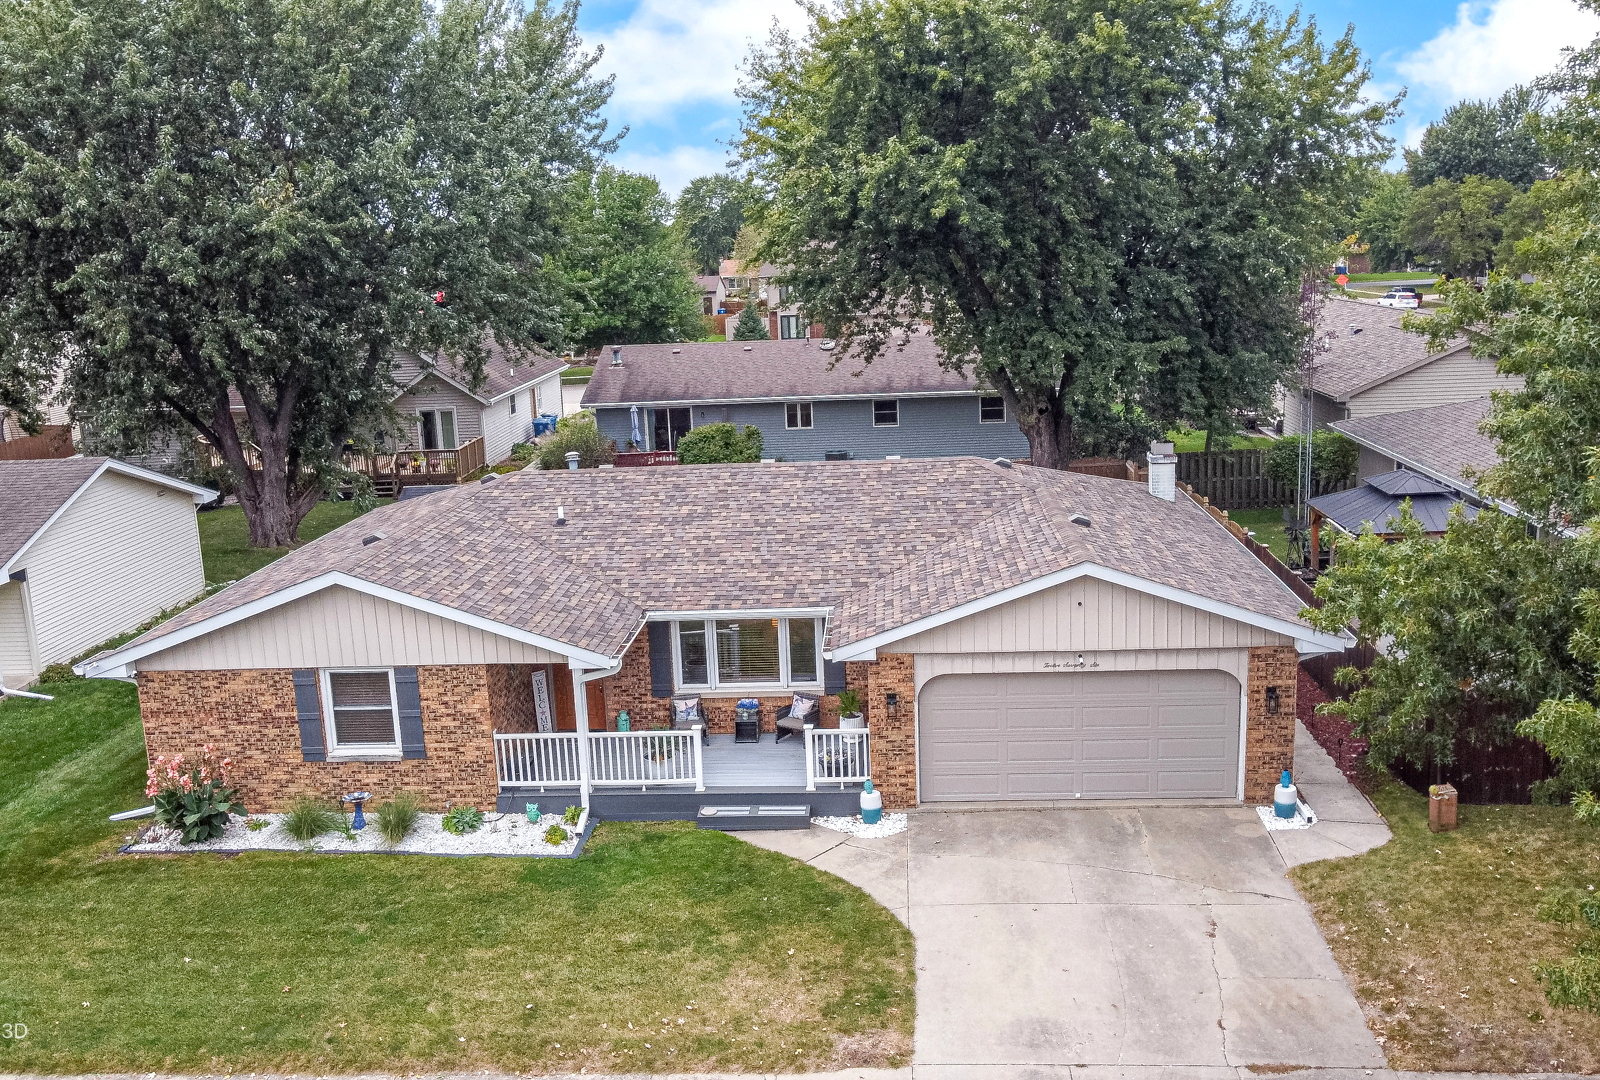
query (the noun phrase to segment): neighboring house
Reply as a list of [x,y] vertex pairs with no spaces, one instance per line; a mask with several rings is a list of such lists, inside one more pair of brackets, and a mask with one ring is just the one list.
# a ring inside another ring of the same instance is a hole
[[717,314],[719,308],[723,306],[726,296],[726,292],[720,275],[711,275],[696,275],[695,280],[701,292],[702,313],[709,316]]
[[1490,398],[1481,397],[1451,404],[1335,422],[1329,426],[1361,445],[1357,478],[1361,479],[1404,468],[1427,476],[1474,505],[1482,501],[1474,482],[1467,473],[1480,474],[1499,462],[1495,442],[1480,431],[1480,425],[1489,410]]
[[562,412],[560,375],[569,365],[566,359],[528,350],[506,349],[491,341],[483,380],[477,389],[470,389],[470,381],[451,364],[426,363],[414,353],[398,352],[392,363],[391,374],[401,390],[393,402],[405,425],[394,440],[397,450],[456,450],[480,438],[483,442],[483,461],[492,465],[507,459],[514,444],[532,442],[534,417],[541,415],[561,416]]
[[[714,296],[713,312],[727,309],[729,299],[747,301],[753,288],[757,304],[764,304],[769,337],[781,340],[822,337],[822,324],[812,323],[802,311],[793,287],[777,283],[782,271],[772,264],[762,264],[753,274],[744,270],[736,259],[724,259],[721,265],[720,288]],[[733,340],[737,319],[729,317],[725,329],[728,340]]]
[[[300,794],[414,791],[436,808],[449,801],[520,810],[525,801],[581,799],[603,818],[728,820],[755,805],[790,806],[801,825],[809,812],[850,813],[869,774],[891,809],[936,802],[1208,798],[1268,802],[1281,770],[1293,767],[1298,658],[1346,648],[1350,638],[1319,632],[1300,618],[1301,601],[1204,509],[1175,489],[1172,456],[1152,457],[1150,485],[976,459],[691,466],[667,469],[525,471],[385,506],[301,548],[126,645],[79,665],[83,675],[136,679],[149,755],[187,752],[208,741],[235,760],[243,799],[255,810],[278,810]],[[813,725],[777,743],[774,720],[801,695]],[[848,687],[861,694],[865,724],[841,727],[837,694]],[[753,744],[739,744],[739,698],[758,701]]]
[[1000,396],[979,390],[971,379],[940,366],[940,353],[930,337],[916,333],[868,364],[831,348],[831,341],[810,339],[616,346],[603,351],[583,398],[583,407],[595,409],[602,433],[623,448],[632,440],[637,409],[640,451],[675,451],[680,437],[694,427],[725,421],[761,429],[765,456],[789,461],[837,458],[931,457],[969,454],[1026,459],[1031,451]]
[[1309,408],[1315,424],[1307,424],[1307,387],[1281,387],[1278,403],[1286,434],[1302,433],[1309,425],[1320,429],[1334,422],[1461,402],[1487,396],[1492,390],[1520,387],[1520,379],[1498,375],[1494,360],[1471,355],[1465,338],[1456,339],[1439,352],[1429,352],[1425,337],[1401,330],[1402,311],[1354,300],[1329,298],[1325,303],[1315,332],[1326,340],[1310,373]]
[[30,684],[47,665],[64,662],[174,606],[197,597],[205,585],[195,507],[216,498],[216,492],[111,459],[74,456],[63,459],[0,461],[0,681],[13,688]]

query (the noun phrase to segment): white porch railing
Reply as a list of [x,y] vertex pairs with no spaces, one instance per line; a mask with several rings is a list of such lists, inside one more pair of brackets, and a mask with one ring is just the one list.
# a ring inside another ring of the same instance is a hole
[[865,729],[822,729],[807,724],[805,728],[807,791],[816,791],[818,783],[838,783],[842,789],[847,784],[864,783],[870,776],[869,732]]
[[638,786],[642,789],[657,786],[692,784],[697,792],[705,790],[700,725],[684,731],[590,732],[588,736],[591,785],[617,787]]
[[568,787],[581,785],[580,749],[577,732],[539,733],[497,733],[493,735],[499,787],[550,785]]

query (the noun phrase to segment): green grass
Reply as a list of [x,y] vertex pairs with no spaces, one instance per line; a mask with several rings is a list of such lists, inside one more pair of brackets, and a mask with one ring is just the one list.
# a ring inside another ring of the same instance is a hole
[[0,1007],[4,1022],[27,1024],[27,1038],[0,1041],[0,1072],[160,1072],[555,1071],[626,1072],[773,1071],[904,1063],[908,1057],[913,1009],[912,941],[908,930],[861,891],[802,863],[684,823],[602,823],[579,860],[299,854],[120,856],[113,853],[132,825],[107,822],[106,814],[142,804],[144,759],[134,687],[118,682],[77,680],[50,686],[54,703],[11,699],[0,704],[0,826]]
[[1434,276],[1431,271],[1421,270],[1423,271],[1404,271],[1347,275],[1351,283],[1367,282],[1378,282],[1402,280],[1416,280]]
[[1427,830],[1427,798],[1396,782],[1386,782],[1372,796],[1395,833],[1389,844],[1357,857],[1307,864],[1290,875],[1311,906],[1393,1068],[1407,1070],[1508,1072],[1541,1071],[1600,1072],[1600,1014],[1549,1006],[1530,968],[1535,961],[1568,957],[1582,934],[1581,925],[1547,923],[1536,918],[1536,905],[1556,887],[1600,888],[1600,829],[1576,822],[1568,807],[1461,806],[1458,831],[1434,835]]
[[561,373],[561,382],[565,385],[569,385],[587,383],[593,374],[593,366],[574,366]]
[[[1167,439],[1173,442],[1177,453],[1200,452],[1205,449],[1206,432],[1202,430],[1177,429],[1167,433]],[[1270,445],[1274,440],[1267,437],[1237,435],[1214,441],[1213,450],[1262,448]]]
[[[289,548],[250,548],[248,542],[248,527],[242,510],[237,505],[200,513],[198,518],[203,560],[207,584],[213,584],[241,579],[288,553]],[[298,535],[302,542],[310,541],[354,519],[357,515],[353,501],[322,501],[317,504],[300,524]]]
[[1289,551],[1288,537],[1284,527],[1282,507],[1246,510],[1232,510],[1228,512],[1231,520],[1254,532],[1256,541],[1267,546],[1279,560],[1287,563]]

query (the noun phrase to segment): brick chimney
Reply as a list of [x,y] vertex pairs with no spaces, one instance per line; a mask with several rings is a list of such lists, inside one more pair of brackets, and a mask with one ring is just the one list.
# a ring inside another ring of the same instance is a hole
[[1177,457],[1174,451],[1174,444],[1169,442],[1152,441],[1147,458],[1149,464],[1148,479],[1149,493],[1168,502],[1174,502],[1176,495],[1176,471]]

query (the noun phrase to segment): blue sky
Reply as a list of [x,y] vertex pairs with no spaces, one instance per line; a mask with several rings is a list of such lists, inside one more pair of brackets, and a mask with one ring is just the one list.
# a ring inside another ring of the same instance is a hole
[[[740,116],[735,91],[739,68],[753,41],[763,40],[774,18],[799,31],[804,22],[793,0],[585,0],[579,24],[587,44],[606,46],[599,70],[616,76],[616,88],[608,113],[614,129],[625,125],[631,129],[614,161],[621,167],[655,176],[674,195],[688,179],[722,169]],[[1390,133],[1401,143],[1414,145],[1429,122],[1462,97],[1489,97],[1555,67],[1563,47],[1584,44],[1600,31],[1600,18],[1569,0],[1308,0],[1302,9],[1317,20],[1326,37],[1338,36],[1353,22],[1357,44],[1372,63],[1374,94],[1409,90],[1402,117]]]

